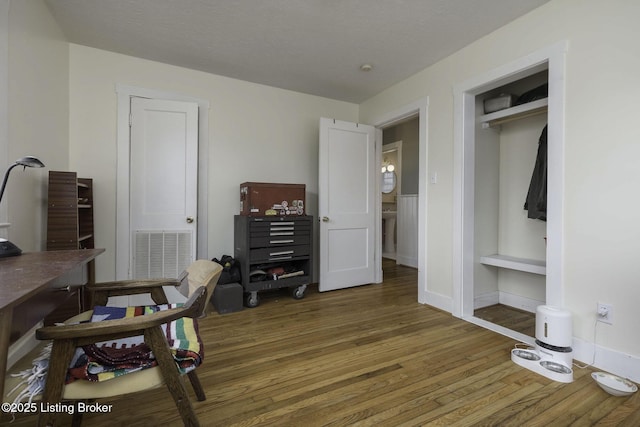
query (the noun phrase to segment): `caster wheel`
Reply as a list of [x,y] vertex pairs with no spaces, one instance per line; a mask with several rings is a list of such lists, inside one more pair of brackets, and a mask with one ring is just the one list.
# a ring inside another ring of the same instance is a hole
[[291,294],[292,298],[297,300],[302,299],[304,298],[306,289],[306,285],[302,285],[295,288],[291,288]]
[[260,301],[257,292],[250,292],[252,293],[247,293],[245,296],[245,305],[249,308],[254,308],[258,306]]

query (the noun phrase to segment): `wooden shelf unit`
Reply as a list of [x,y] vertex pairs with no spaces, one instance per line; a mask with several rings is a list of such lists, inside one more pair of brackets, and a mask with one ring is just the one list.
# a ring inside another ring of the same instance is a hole
[[94,235],[93,206],[93,181],[89,178],[78,178],[76,172],[49,171],[48,205],[47,228],[47,250],[91,249],[95,248]]
[[[47,227],[47,251],[90,249],[95,249],[93,210],[93,180],[89,178],[78,178],[76,172],[60,171],[49,171]],[[65,277],[58,283],[52,284],[52,292],[48,297],[54,299],[56,309],[44,318],[45,325],[64,320],[80,312],[88,302],[88,297],[83,290],[83,285],[88,282],[95,281],[94,272],[81,269]]]

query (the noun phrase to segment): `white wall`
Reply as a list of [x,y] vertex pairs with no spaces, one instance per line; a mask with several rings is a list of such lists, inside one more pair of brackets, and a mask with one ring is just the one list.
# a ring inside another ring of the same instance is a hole
[[98,280],[113,279],[115,272],[116,190],[116,85],[121,84],[189,96],[210,101],[209,115],[209,219],[208,258],[233,255],[233,216],[239,212],[239,184],[245,181],[294,183],[306,184],[308,212],[317,216],[318,167],[317,163],[319,118],[323,116],[352,121],[357,121],[358,105],[246,82],[72,44],[70,51],[70,169],[94,180],[96,246],[108,249],[96,262]]
[[[9,163],[8,156],[8,72],[9,18],[9,0],[0,0],[0,167],[2,171]],[[6,227],[7,215],[8,211],[6,203],[0,203],[0,238],[8,238],[8,230]]]
[[566,260],[564,281],[566,306],[574,315],[574,337],[585,342],[593,342],[596,301],[611,303],[614,308],[614,325],[598,325],[597,343],[600,347],[636,357],[640,357],[640,340],[636,339],[640,315],[637,304],[640,299],[640,264],[637,260],[640,252],[640,200],[637,196],[640,179],[640,130],[638,126],[640,90],[637,78],[640,73],[640,30],[636,22],[640,13],[640,2],[633,0],[554,0],[361,104],[360,122],[365,122],[422,97],[429,96],[429,170],[438,172],[438,184],[420,183],[429,186],[427,219],[428,239],[427,287],[429,291],[451,298],[453,294],[452,284],[453,106],[452,86],[563,40],[570,41],[566,64],[565,183],[565,216],[564,220]]
[[23,169],[18,167],[12,171],[2,203],[8,206],[8,220],[11,224],[8,237],[24,251],[44,250],[45,246],[47,185],[48,170],[68,168],[68,44],[60,29],[42,1],[9,1],[8,62],[8,87],[7,108],[8,112],[7,153],[8,158],[0,160],[2,172],[17,159],[26,155],[34,155],[45,163],[46,169]]

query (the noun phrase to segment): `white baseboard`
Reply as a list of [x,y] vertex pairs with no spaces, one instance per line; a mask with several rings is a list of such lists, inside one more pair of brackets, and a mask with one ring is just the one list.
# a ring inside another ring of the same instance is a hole
[[504,292],[499,292],[499,303],[506,305],[516,308],[533,313],[536,313],[536,309],[539,305],[543,305],[546,303],[544,301],[540,301],[517,295]]
[[544,302],[517,295],[499,291],[495,291],[476,296],[474,299],[474,309],[482,308],[500,303],[501,304],[533,313],[535,313],[537,306],[546,304]]
[[[640,357],[629,355],[612,349],[606,348],[579,338],[573,337],[573,344],[574,360],[579,361],[580,364],[592,364],[592,368],[608,372],[630,380],[640,384]],[[605,325],[596,325],[597,328]],[[594,359],[594,350],[595,352],[595,362]]]
[[392,260],[396,260],[396,252],[383,252],[382,255],[383,258],[392,259]]
[[418,262],[417,258],[405,256],[398,254],[396,256],[396,263],[402,265],[415,268],[418,268]]
[[498,291],[494,291],[496,292],[491,292],[479,295],[474,297],[474,309],[478,309],[498,304],[500,301],[500,296]]
[[439,294],[428,291],[427,290],[425,295],[426,299],[425,301],[419,301],[419,303],[426,304],[442,310],[451,313],[453,308],[452,299],[449,297]]

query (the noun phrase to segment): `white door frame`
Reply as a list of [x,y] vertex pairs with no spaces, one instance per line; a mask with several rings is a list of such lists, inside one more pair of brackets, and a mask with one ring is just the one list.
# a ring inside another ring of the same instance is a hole
[[199,108],[198,120],[198,217],[196,258],[208,258],[208,128],[209,101],[175,93],[117,84],[116,88],[117,98],[117,168],[116,203],[116,280],[128,279],[130,275],[130,237],[129,230],[130,226],[129,179],[130,157],[130,133],[129,129],[130,115],[130,97],[136,97],[191,102],[197,103]]
[[[419,175],[418,200],[418,303],[429,304],[438,307],[442,307],[441,298],[437,294],[428,292],[427,281],[427,225],[428,141],[428,114],[429,98],[425,97],[397,109],[387,112],[371,121],[374,126],[380,130],[394,125],[408,118],[417,114],[419,118]],[[381,239],[382,215],[382,194],[378,187],[376,209],[376,220],[378,237],[376,241],[376,282],[382,282],[382,243]],[[376,138],[376,164],[381,164],[382,156],[382,138]],[[378,178],[378,186],[381,184]]]

